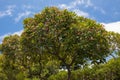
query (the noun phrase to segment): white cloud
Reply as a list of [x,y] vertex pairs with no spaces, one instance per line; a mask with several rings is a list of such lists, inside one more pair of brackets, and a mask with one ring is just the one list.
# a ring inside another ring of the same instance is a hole
[[91,0],[87,0],[86,7],[93,6],[93,4],[92,4]]
[[8,16],[12,16],[14,9],[16,6],[14,5],[10,5],[6,7],[8,8],[4,11],[0,11],[0,17]]
[[11,35],[15,35],[16,34],[20,36],[22,34],[23,30],[18,31],[13,33],[8,33],[4,35],[0,36],[0,44],[1,44],[3,39],[7,36]]
[[20,36],[22,34],[23,30],[18,31],[11,34],[14,35],[16,34]]
[[[69,3],[68,5],[66,4],[59,4],[58,7],[64,9],[68,9],[73,10],[77,8],[77,6],[81,5],[87,8],[90,7],[97,11],[99,11],[103,14],[105,14],[106,13],[104,9],[101,8],[94,5],[91,1],[92,0],[74,0],[74,1]],[[82,10],[82,12],[83,12],[83,11]],[[87,12],[87,14],[88,14],[88,13]]]
[[72,6],[68,6],[65,4],[61,4],[57,6],[60,7],[62,9],[70,9],[71,7]]
[[23,9],[32,9],[33,7],[34,6],[28,5],[23,5]]
[[9,33],[1,36],[0,37],[0,43],[1,45],[2,41],[4,38],[5,37],[11,34]]
[[89,14],[78,9],[74,9],[73,11],[78,15],[80,16],[89,17]]
[[70,4],[72,5],[70,6],[76,7],[78,5],[85,5],[85,7],[89,7],[94,5],[91,3],[91,0],[76,0]]
[[107,31],[111,31],[115,32],[120,33],[120,21],[116,22],[108,23],[101,23],[106,27],[104,27]]
[[76,14],[80,16],[89,17],[89,14],[88,13],[83,11],[79,9],[76,9],[76,6],[79,5],[84,5],[88,7],[88,6],[92,6],[92,4],[90,0],[76,0],[74,1],[67,5],[68,4],[59,4],[58,7],[62,9],[67,9],[71,10],[76,13]]
[[85,5],[85,7],[89,7],[94,5],[91,3],[91,0],[76,0],[67,5],[65,4],[60,4],[57,6],[63,9],[70,9],[74,8],[79,5]]
[[24,11],[26,12],[19,13],[17,17],[15,18],[15,22],[17,22],[22,18],[27,17],[31,14],[33,13],[30,11]]

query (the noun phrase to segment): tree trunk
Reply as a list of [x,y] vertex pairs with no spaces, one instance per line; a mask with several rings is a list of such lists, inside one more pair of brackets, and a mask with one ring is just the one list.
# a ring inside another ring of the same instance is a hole
[[70,66],[67,66],[68,75],[67,80],[71,80],[71,73]]

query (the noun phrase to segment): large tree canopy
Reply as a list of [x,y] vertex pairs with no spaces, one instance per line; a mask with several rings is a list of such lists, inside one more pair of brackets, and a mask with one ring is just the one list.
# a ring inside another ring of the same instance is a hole
[[70,80],[70,76],[72,67],[78,65],[83,65],[86,61],[90,61],[94,63],[99,63],[103,62],[108,54],[110,54],[109,49],[109,43],[107,35],[108,35],[107,31],[103,28],[103,26],[95,21],[79,16],[78,16],[74,13],[67,10],[61,10],[55,7],[51,7],[49,8],[45,8],[41,13],[35,14],[35,16],[31,18],[26,18],[24,21],[24,30],[21,36],[21,38],[22,48],[25,53],[29,55],[30,53],[35,54],[39,54],[40,56],[46,54],[46,53],[52,55],[57,59],[60,60],[61,64],[65,66],[67,68],[68,72],[68,80]]

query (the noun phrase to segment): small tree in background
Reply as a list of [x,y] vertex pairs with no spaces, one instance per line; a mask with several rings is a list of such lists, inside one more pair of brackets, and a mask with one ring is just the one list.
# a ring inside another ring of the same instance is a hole
[[120,34],[119,33],[109,32],[108,33],[108,38],[110,46],[110,53],[114,53],[110,55],[113,56],[115,59],[116,55],[117,57],[120,56]]
[[9,36],[5,37],[2,43],[1,48],[3,60],[2,61],[2,66],[1,64],[3,73],[5,73],[7,77],[7,79],[12,80],[16,80],[16,76],[19,72],[19,68],[17,68],[21,65],[19,65],[21,61],[20,62],[19,56],[20,58],[20,43],[19,38],[21,38],[17,35],[12,35],[14,36]]

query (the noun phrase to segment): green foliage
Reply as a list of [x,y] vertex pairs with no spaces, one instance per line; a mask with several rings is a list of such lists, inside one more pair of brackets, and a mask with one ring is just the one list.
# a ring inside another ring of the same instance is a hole
[[108,35],[110,47],[110,52],[113,53],[113,51],[116,55],[120,55],[119,52],[120,54],[120,34],[119,33],[109,32]]
[[2,49],[2,44],[0,44],[0,54]]
[[24,80],[24,74],[20,72],[20,73],[17,74],[16,77],[17,80]]
[[19,52],[19,48],[20,50],[19,45],[19,36],[15,35],[11,36],[9,36],[4,38],[2,45],[2,49],[0,50],[2,50],[3,60],[0,62],[2,62],[1,66],[3,71],[5,72],[2,72],[6,75],[7,79],[12,80],[16,80],[16,76],[19,72],[18,66],[20,61],[18,60],[19,54],[18,56]]
[[[71,78],[71,80],[119,80],[120,78],[120,69],[119,71],[120,67],[119,69],[120,65],[120,58],[116,58],[118,59],[112,59],[105,64],[91,66],[90,68],[89,66],[82,68],[84,69],[80,69],[72,71]],[[65,71],[61,71],[57,74],[53,75],[48,78],[48,80],[66,80],[67,72]]]
[[61,71],[57,74],[53,75],[48,78],[48,80],[67,80],[67,72],[65,71]]
[[2,68],[4,57],[1,53],[0,56],[0,80],[7,80],[7,77]]

